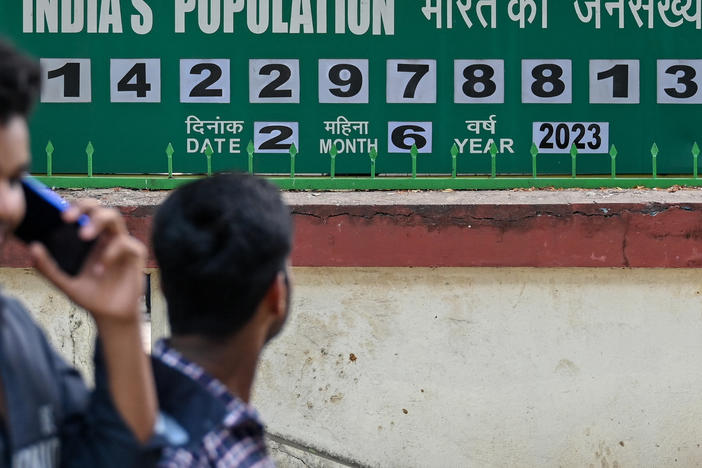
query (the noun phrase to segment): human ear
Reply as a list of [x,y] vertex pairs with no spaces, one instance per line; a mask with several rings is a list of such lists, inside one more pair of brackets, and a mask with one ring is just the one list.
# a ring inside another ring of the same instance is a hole
[[288,315],[290,295],[290,286],[287,271],[280,271],[277,275],[266,294],[264,300],[266,307],[264,307],[264,316],[267,323],[266,342],[278,334],[283,327]]
[[264,298],[264,302],[266,306],[267,315],[274,320],[284,319],[289,305],[288,303],[289,297],[289,284],[287,272],[279,271],[274,280],[271,284]]

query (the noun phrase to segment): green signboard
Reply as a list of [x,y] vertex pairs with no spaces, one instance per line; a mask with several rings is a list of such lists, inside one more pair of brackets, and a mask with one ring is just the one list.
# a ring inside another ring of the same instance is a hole
[[93,170],[96,174],[145,174],[166,172],[164,148],[172,142],[174,172],[199,173],[206,171],[206,154],[211,149],[212,170],[247,169],[247,146],[253,142],[256,173],[289,174],[291,145],[295,144],[297,174],[328,174],[331,151],[336,153],[336,174],[369,174],[368,152],[377,151],[377,174],[408,174],[411,170],[410,148],[417,147],[417,173],[446,174],[452,171],[451,148],[455,146],[459,174],[483,174],[491,172],[490,149],[496,150],[500,173],[531,174],[531,144],[537,146],[541,173],[571,173],[571,149],[577,149],[579,174],[607,174],[610,170],[610,148],[616,144],[618,174],[651,173],[651,144],[658,143],[658,174],[691,174],[693,141],[702,139],[702,0],[266,0],[12,0],[0,5],[0,33],[41,59],[43,74],[42,102],[32,120],[34,172],[46,172],[45,146],[53,142],[53,173],[85,173],[87,141],[94,147]]

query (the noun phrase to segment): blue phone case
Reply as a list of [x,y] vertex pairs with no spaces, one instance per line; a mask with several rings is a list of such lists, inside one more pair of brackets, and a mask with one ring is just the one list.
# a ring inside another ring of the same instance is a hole
[[21,179],[26,203],[26,211],[24,219],[15,231],[16,236],[27,243],[37,241],[45,245],[60,267],[69,274],[74,275],[79,272],[94,242],[85,242],[79,238],[78,233],[79,227],[89,222],[88,217],[84,215],[75,223],[68,224],[62,221],[61,215],[70,205],[56,193],[29,175]]

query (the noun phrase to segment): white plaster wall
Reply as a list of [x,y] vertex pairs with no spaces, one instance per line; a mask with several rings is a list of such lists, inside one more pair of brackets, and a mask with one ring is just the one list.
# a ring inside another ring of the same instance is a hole
[[[397,269],[295,268],[294,306],[284,333],[268,347],[262,358],[254,399],[268,426],[275,457],[283,467],[359,465],[390,467],[577,466],[609,467],[646,466],[702,466],[702,276],[698,270],[544,269]],[[0,283],[6,291],[16,292],[31,307],[64,354],[79,363],[87,359],[93,332],[87,321],[29,271],[0,269]],[[156,295],[153,302],[154,336],[164,333],[164,303]]]
[[[44,330],[50,342],[66,360],[79,370],[89,384],[93,383],[93,352],[97,331],[93,319],[81,308],[75,305],[61,292],[54,287],[33,269],[0,268],[0,291],[19,300],[31,314],[35,320]],[[142,336],[146,350],[150,350],[151,330],[150,323],[145,321],[142,328]],[[156,294],[155,303],[159,310],[163,310],[160,294]],[[158,280],[155,284],[158,292]],[[153,273],[153,269],[146,272]]]
[[[262,362],[254,399],[274,435],[346,462],[382,467],[549,466],[696,466],[702,463],[702,277],[697,270],[548,269],[296,269],[295,308],[283,335],[267,349]],[[296,459],[289,458],[289,466],[299,466]]]
[[44,329],[50,342],[66,360],[78,368],[86,379],[91,383],[93,374],[92,353],[96,332],[95,324],[85,311],[71,303],[64,295],[31,269],[0,268],[0,287],[3,293],[19,299],[34,318]]

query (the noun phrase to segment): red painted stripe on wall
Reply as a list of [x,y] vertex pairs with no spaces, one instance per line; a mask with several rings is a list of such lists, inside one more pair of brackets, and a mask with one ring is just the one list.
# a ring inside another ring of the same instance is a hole
[[[438,205],[346,206],[312,205],[292,207],[296,225],[296,233],[293,262],[297,266],[366,267],[615,267],[685,268],[702,266],[702,204],[611,204],[555,205],[489,205],[443,206]],[[144,241],[148,240],[154,207],[121,207],[131,232]],[[0,250],[0,266],[30,267],[26,250],[14,242]],[[149,265],[156,266],[152,256]]]
[[402,266],[461,267],[497,266],[546,267],[702,267],[702,206],[635,205],[582,206],[564,205],[543,206],[503,205],[498,208],[493,206],[407,207],[354,207],[341,210],[336,207],[306,207],[302,210],[295,210],[298,239],[293,260],[297,265],[316,266]]

